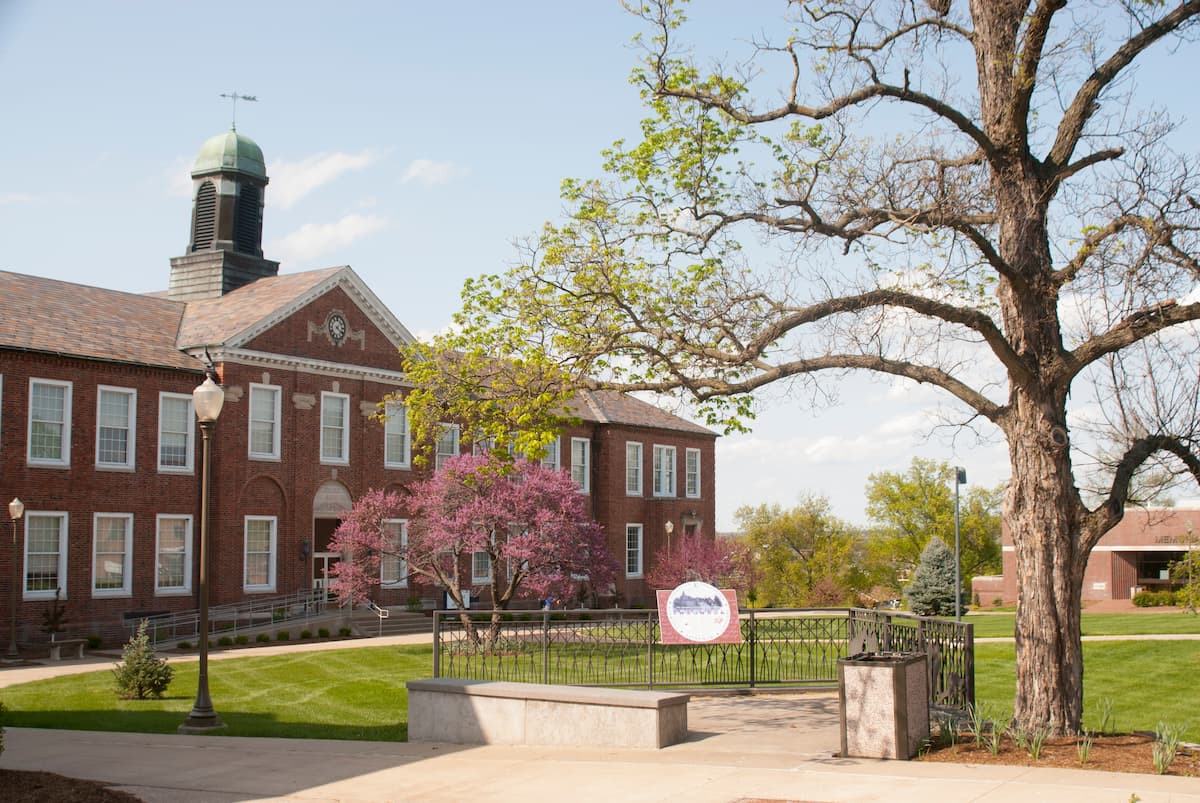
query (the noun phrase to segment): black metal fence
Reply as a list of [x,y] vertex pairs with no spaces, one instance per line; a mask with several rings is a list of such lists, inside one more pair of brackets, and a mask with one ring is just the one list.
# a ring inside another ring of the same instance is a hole
[[801,688],[837,684],[837,659],[865,652],[921,652],[928,658],[931,704],[962,710],[974,702],[973,626],[955,621],[861,609],[749,609],[740,611],[742,644],[660,644],[656,610],[610,609],[506,613],[493,629],[491,612],[467,612],[472,627],[465,626],[456,610],[434,612],[434,676],[559,684],[657,688],[754,688],[764,686]]

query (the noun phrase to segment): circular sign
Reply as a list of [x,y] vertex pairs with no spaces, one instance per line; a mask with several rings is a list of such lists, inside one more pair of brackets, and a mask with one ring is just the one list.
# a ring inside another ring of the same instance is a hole
[[704,582],[692,581],[677,586],[669,595],[666,605],[666,614],[671,625],[682,637],[695,642],[708,642],[719,638],[730,624],[731,614],[727,598],[715,587]]

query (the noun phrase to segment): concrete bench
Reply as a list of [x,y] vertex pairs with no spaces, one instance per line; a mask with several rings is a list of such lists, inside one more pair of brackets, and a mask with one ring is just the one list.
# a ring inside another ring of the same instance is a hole
[[687,694],[617,689],[441,678],[408,681],[408,741],[477,744],[576,745],[580,746],[660,748],[682,741],[687,736]]
[[65,639],[48,642],[50,660],[57,661],[62,660],[62,649],[67,649],[69,658],[73,650],[77,659],[82,659],[84,650],[87,640],[82,639]]

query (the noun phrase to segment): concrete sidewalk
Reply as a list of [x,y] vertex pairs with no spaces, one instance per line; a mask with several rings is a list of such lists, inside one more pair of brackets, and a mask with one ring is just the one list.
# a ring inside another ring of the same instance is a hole
[[[834,757],[840,740],[836,694],[694,697],[689,706],[689,739],[661,750],[483,746],[111,733],[9,728],[0,765],[10,769],[44,770],[114,784],[148,801],[400,801],[523,801],[558,795],[573,801],[715,801],[762,800],[847,801],[1053,801],[1057,803],[1128,803],[1134,793],[1144,803],[1200,803],[1200,783],[1196,779],[1036,768],[846,759]],[[0,669],[0,685],[52,674],[103,669],[108,662],[94,660],[59,666]],[[421,636],[261,648],[251,654],[419,642]],[[215,661],[248,653],[233,651],[212,655]]]

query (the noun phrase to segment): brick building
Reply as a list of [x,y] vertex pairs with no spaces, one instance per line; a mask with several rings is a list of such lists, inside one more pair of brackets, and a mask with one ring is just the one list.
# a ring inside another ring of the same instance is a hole
[[[412,339],[402,323],[348,266],[283,275],[261,252],[263,207],[268,179],[260,148],[234,131],[206,141],[193,169],[194,197],[188,252],[171,260],[168,292],[139,295],[0,271],[0,498],[24,502],[12,549],[0,548],[0,603],[6,612],[16,584],[19,640],[34,640],[48,602],[60,588],[72,633],[118,635],[123,619],[139,613],[197,608],[201,443],[190,396],[211,365],[225,390],[225,402],[212,438],[210,528],[211,562],[210,599],[215,604],[319,588],[328,566],[342,557],[325,549],[340,517],[370,488],[397,488],[417,479],[402,405],[384,423],[375,416],[383,397],[406,387],[398,348]],[[641,579],[651,556],[667,539],[667,521],[678,536],[714,536],[714,433],[632,397],[609,393],[583,393],[574,402],[581,424],[565,432],[545,459],[576,477],[623,568],[611,595],[620,603],[648,603],[653,595]],[[381,591],[383,603],[402,604],[411,597],[440,599],[436,589],[410,586],[402,579]],[[471,444],[450,426],[438,454],[470,450]],[[0,625],[7,638],[9,614]]]
[[[1083,582],[1082,597],[1083,601],[1128,600],[1139,590],[1165,590],[1173,586],[1168,572],[1170,565],[1183,557],[1186,551],[1200,547],[1200,501],[1188,501],[1172,507],[1130,508],[1117,525],[1102,537],[1090,555]],[[1010,534],[1006,528],[1002,536],[1003,575],[975,578],[972,583],[973,593],[985,607],[998,598],[1006,604],[1015,603],[1017,596],[1016,557]]]

